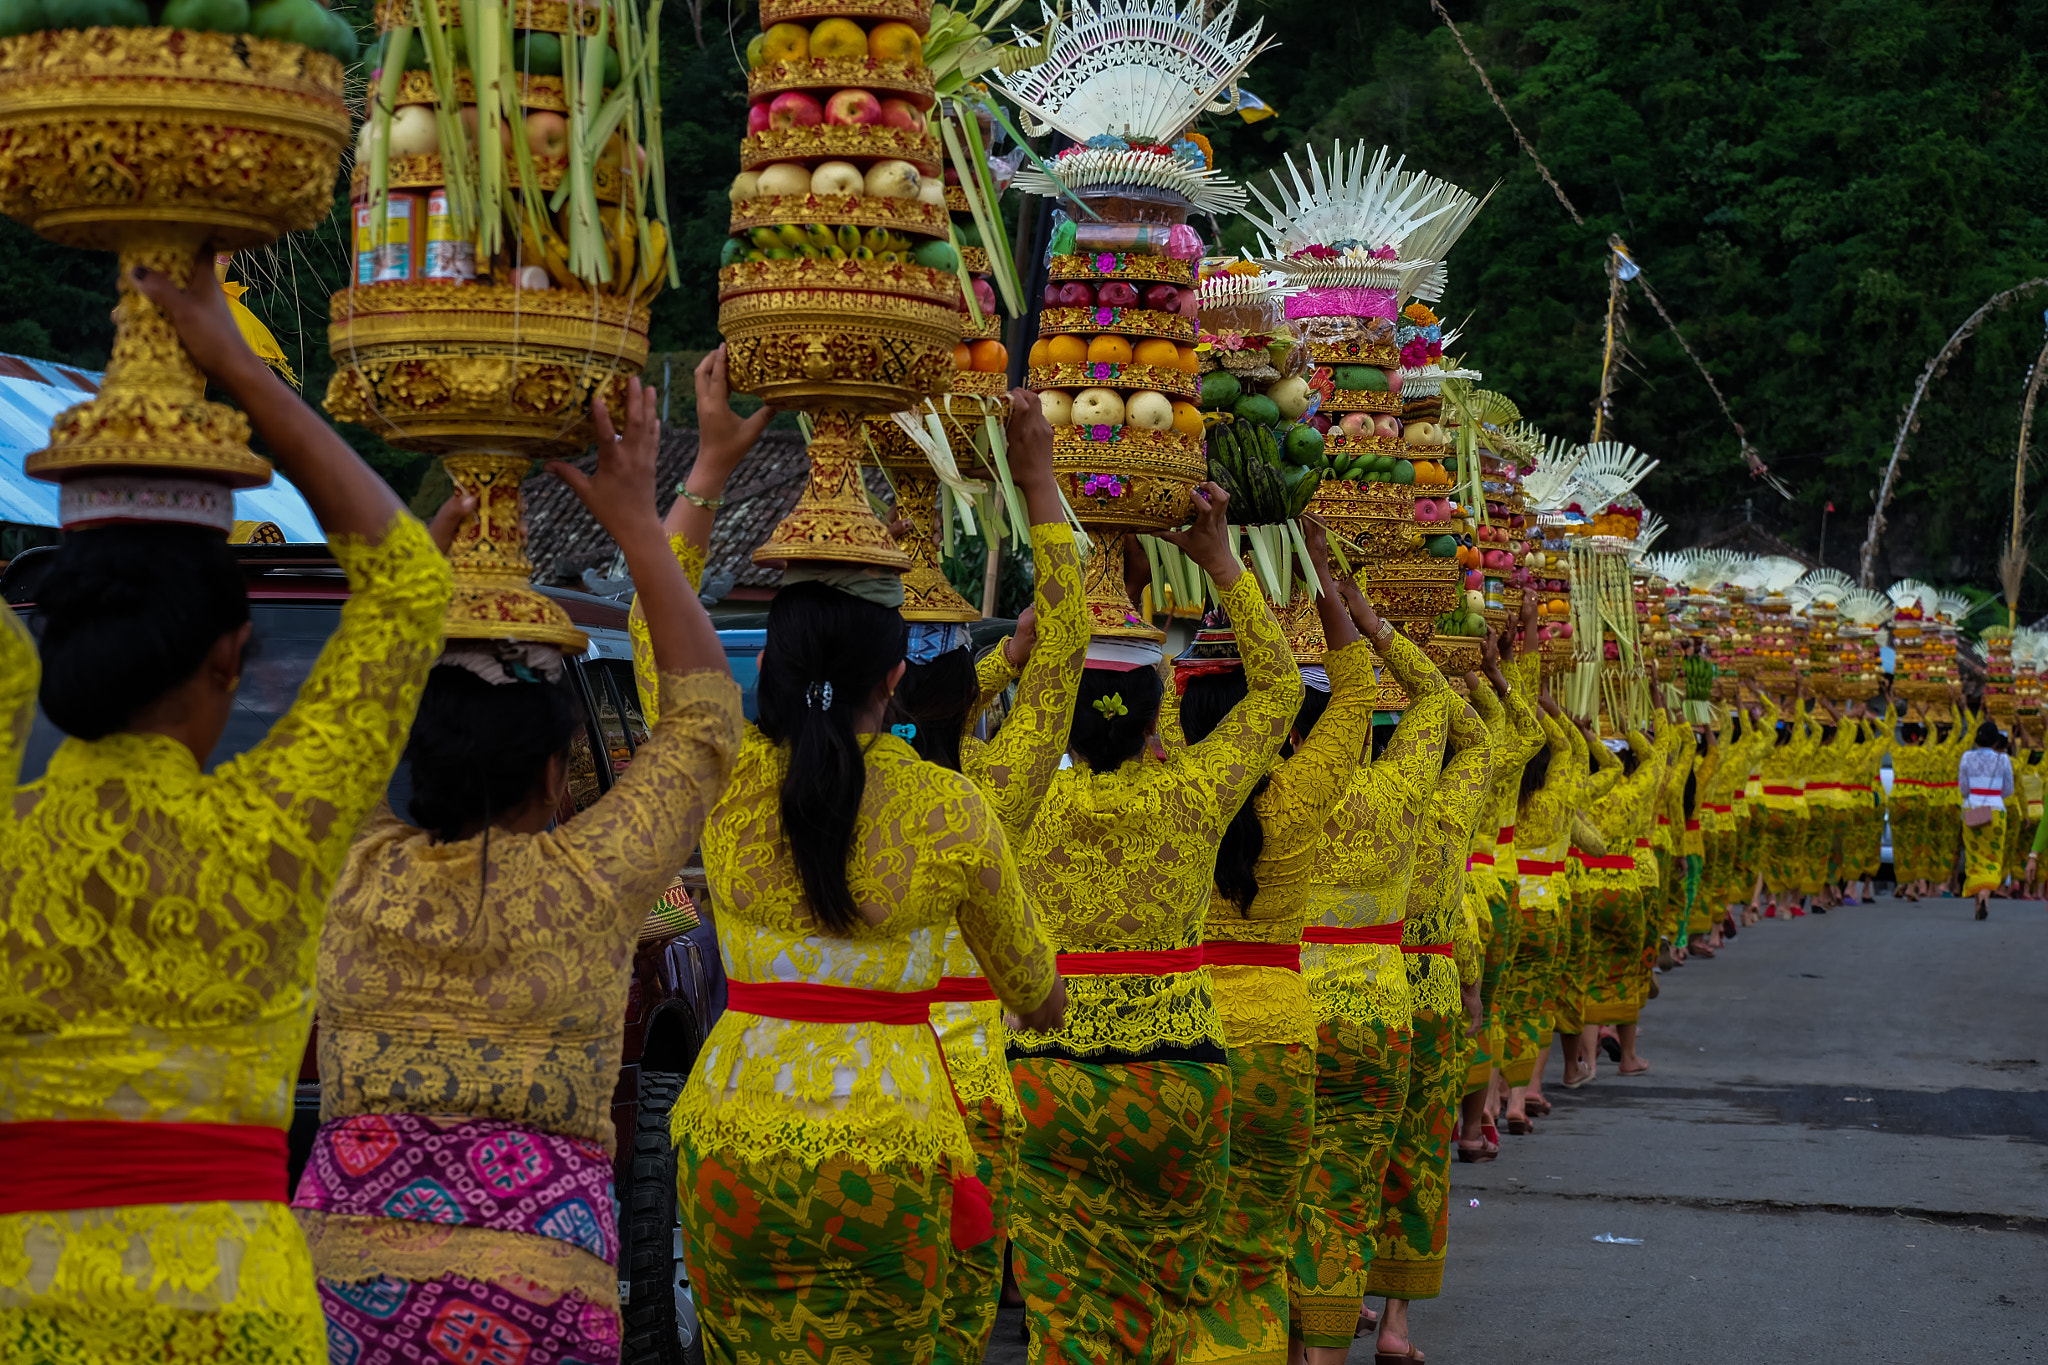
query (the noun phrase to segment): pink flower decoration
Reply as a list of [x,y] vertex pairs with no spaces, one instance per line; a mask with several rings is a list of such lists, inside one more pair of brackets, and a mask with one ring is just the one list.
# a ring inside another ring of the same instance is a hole
[[1120,477],[1112,474],[1096,474],[1085,477],[1082,484],[1082,492],[1087,496],[1109,499],[1121,497],[1126,490]]
[[1111,326],[1116,320],[1117,310],[1109,307],[1098,307],[1094,312],[1094,323],[1099,326]]
[[1113,273],[1118,266],[1117,257],[1112,253],[1104,252],[1098,254],[1094,262],[1094,267],[1097,273],[1102,274]]
[[1400,351],[1400,358],[1404,367],[1417,368],[1428,362],[1427,344],[1418,337],[1403,346]]
[[1115,377],[1117,367],[1111,362],[1096,362],[1088,365],[1088,371],[1091,378],[1102,380],[1108,380]]
[[1088,435],[1087,439],[1099,442],[1107,442],[1113,439],[1116,428],[1106,424],[1096,424],[1087,428]]

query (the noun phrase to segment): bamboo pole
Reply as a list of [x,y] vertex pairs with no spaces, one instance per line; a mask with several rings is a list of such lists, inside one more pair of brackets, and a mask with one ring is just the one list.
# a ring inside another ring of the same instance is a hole
[[2008,628],[2017,626],[2017,603],[2023,571],[2022,531],[2024,520],[2025,477],[2029,462],[2028,450],[2032,415],[2043,378],[2044,370],[2048,370],[2048,339],[2043,345],[2032,367],[2023,402],[2016,455],[2010,539],[2005,559],[2018,568],[2006,576]]
[[1601,441],[1605,416],[1611,392],[1615,342],[1616,318],[1620,300],[1621,288],[1617,256],[1610,251],[1606,266],[1610,281],[1610,289],[1606,320],[1604,354],[1592,436],[1592,442]]

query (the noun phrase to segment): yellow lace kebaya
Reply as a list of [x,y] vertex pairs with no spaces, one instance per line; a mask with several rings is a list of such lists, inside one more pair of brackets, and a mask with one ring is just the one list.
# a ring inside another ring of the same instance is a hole
[[[441,634],[452,583],[447,564],[418,522],[400,512],[376,544],[345,536],[329,541],[353,593],[292,707],[259,745],[204,775],[188,749],[166,736],[129,733],[60,744],[43,779],[19,789],[0,815],[0,900],[7,907],[0,956],[0,1121],[75,1120],[249,1125],[285,1130],[313,1009],[314,956],[329,888],[360,822],[380,798],[399,757]],[[11,1360],[324,1363],[326,1332],[304,1238],[282,1201],[146,1204],[0,1217],[0,1337]],[[18,774],[40,675],[34,647],[13,612],[0,612],[0,707],[7,719],[6,772]]]
[[[995,816],[969,778],[923,761],[907,743],[888,734],[865,740],[866,781],[848,866],[850,890],[865,922],[845,937],[818,935],[781,832],[780,792],[788,751],[749,725],[730,784],[705,829],[702,846],[728,979],[751,983],[812,983],[893,992],[933,990],[943,974],[945,940],[954,922],[1003,1003],[1021,1014],[1044,1003],[1057,971]],[[842,1154],[874,1167],[903,1162],[927,1170],[972,1171],[967,1134],[930,1028],[895,1024],[801,1022],[727,1009],[714,1027],[673,1113],[672,1135],[698,1153],[723,1148],[759,1161],[781,1154],[809,1164]]]
[[[500,831],[443,844],[379,806],[352,850],[333,896],[319,952],[322,1119],[327,1122],[373,1113],[499,1120],[617,1150],[610,1108],[616,1083],[633,952],[647,910],[688,857],[736,754],[742,724],[739,688],[723,670],[658,675],[659,718],[612,789],[571,822],[537,835]],[[616,1309],[616,1272],[601,1256],[568,1242],[480,1227],[433,1228],[426,1238],[421,1224],[303,1209],[300,1213],[322,1279],[357,1284],[385,1276],[418,1281],[453,1273],[480,1280],[519,1279]]]
[[[1459,955],[1463,954],[1477,969],[1477,943],[1467,938],[1462,915],[1466,851],[1490,790],[1495,753],[1491,735],[1478,710],[1454,698],[1448,736],[1457,751],[1443,769],[1427,801],[1410,879],[1402,939],[1413,1010],[1461,1016]],[[1484,688],[1486,701],[1499,711],[1499,702]]]
[[[1180,950],[1197,946],[1211,899],[1216,848],[1228,823],[1273,759],[1299,707],[1302,685],[1277,623],[1249,574],[1222,593],[1222,605],[1234,624],[1249,694],[1208,737],[1161,762],[1144,753],[1113,772],[1097,773],[1080,764],[1059,771],[1019,852],[1028,887],[1060,952]],[[1206,970],[1153,975],[1089,975],[1068,977],[1069,1007],[1062,1029],[1012,1041],[1012,1052],[1130,1061],[1163,1051],[1223,1047],[1221,1023]]]

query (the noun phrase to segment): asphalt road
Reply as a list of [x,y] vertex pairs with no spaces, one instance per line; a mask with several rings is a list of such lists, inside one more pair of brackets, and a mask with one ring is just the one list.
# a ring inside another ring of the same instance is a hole
[[[1605,1063],[1592,1085],[1566,1093],[1549,1070],[1555,1112],[1488,1165],[1454,1166],[1450,1254],[1444,1297],[1412,1308],[1414,1339],[1435,1365],[1535,1362],[1612,1365],[1785,1361],[1799,1365],[2048,1362],[2048,906],[1994,901],[1988,922],[1973,922],[1967,901],[1884,901],[1746,930],[1713,961],[1695,961],[1659,978],[1662,994],[1645,1011],[1641,1045],[1652,1071],[1622,1079]],[[987,1362],[1022,1362],[1015,1311],[1003,1314]],[[1350,1360],[1371,1365],[1370,1343],[1361,1340]]]

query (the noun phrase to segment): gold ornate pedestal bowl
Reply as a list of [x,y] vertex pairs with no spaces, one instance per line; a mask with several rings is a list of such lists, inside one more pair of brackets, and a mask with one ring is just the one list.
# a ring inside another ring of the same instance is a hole
[[719,328],[727,342],[732,388],[786,408],[831,407],[857,413],[907,411],[932,393],[943,391],[956,371],[952,357],[963,323],[956,277],[920,266],[802,260],[745,262],[721,270]]
[[1195,513],[1192,489],[1207,477],[1207,458],[1201,442],[1173,429],[1055,427],[1054,463],[1056,478],[1076,517],[1095,540],[1084,574],[1084,593],[1094,635],[1155,640],[1163,638],[1131,601],[1123,573],[1125,538],[1131,532],[1152,532],[1188,525]]
[[[866,435],[873,444],[876,461],[887,473],[896,493],[895,516],[909,525],[908,533],[897,538],[897,544],[911,562],[904,576],[903,618],[913,622],[971,622],[981,620],[981,611],[954,588],[944,572],[935,530],[940,482],[927,457],[891,419],[869,417],[865,424]],[[964,441],[953,441],[955,460],[973,451]],[[934,401],[944,403],[945,395]]]
[[57,243],[119,253],[117,331],[105,382],[96,400],[68,410],[53,424],[50,447],[28,457],[26,472],[53,481],[84,471],[123,468],[163,474],[198,475],[237,487],[258,486],[269,479],[269,465],[247,449],[249,426],[240,413],[204,400],[204,381],[166,320],[132,288],[132,270],[144,266],[186,283],[202,252],[250,248],[316,225],[328,212],[349,123],[339,62],[294,44],[243,36],[157,28],[93,28],[43,31],[0,40],[0,211]]
[[580,651],[588,639],[553,601],[532,590],[519,488],[534,458],[574,458],[591,441],[590,402],[601,393],[622,423],[624,380],[638,373],[647,355],[647,309],[612,297],[565,290],[518,290],[506,285],[419,284],[372,285],[336,293],[330,303],[329,349],[338,367],[325,400],[330,416],[373,428],[398,447],[440,454],[456,488],[478,496],[479,514],[461,528],[449,554],[457,582],[446,634],[455,639],[516,638]]

